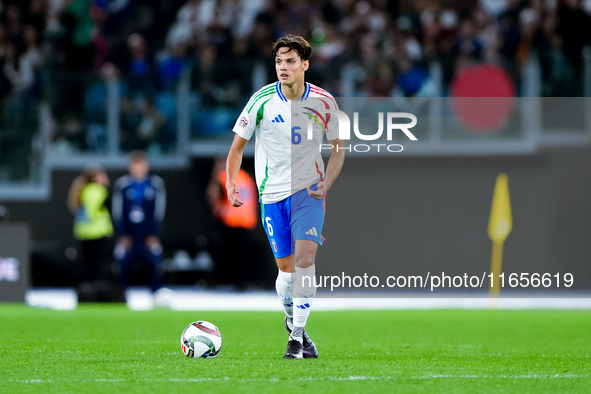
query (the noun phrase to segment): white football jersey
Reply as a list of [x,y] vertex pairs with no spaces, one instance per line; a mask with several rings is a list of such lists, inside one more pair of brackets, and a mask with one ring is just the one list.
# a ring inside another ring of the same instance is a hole
[[[282,94],[280,81],[263,87],[253,95],[240,115],[233,129],[239,136],[247,140],[256,134],[255,149],[255,173],[260,198],[263,203],[272,203],[280,201],[299,191],[318,182],[324,178],[324,165],[319,148],[325,137],[330,141],[338,138],[338,124],[335,116],[322,111],[326,109],[338,109],[337,103],[329,93],[314,85],[307,83],[304,95],[300,101],[290,101]],[[307,127],[311,124],[311,130]]]

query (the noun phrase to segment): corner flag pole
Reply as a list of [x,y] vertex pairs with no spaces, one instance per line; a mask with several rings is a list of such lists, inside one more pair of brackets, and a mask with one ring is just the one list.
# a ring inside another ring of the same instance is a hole
[[493,276],[493,285],[490,289],[490,297],[498,297],[500,290],[500,278],[499,276],[502,272],[503,245],[512,228],[512,217],[507,177],[506,173],[502,173],[497,176],[495,185],[491,210],[488,228],[488,237],[492,240],[491,273]]

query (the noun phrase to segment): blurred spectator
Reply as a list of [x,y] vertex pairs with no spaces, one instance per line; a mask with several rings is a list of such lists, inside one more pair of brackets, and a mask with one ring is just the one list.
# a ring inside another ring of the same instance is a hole
[[43,33],[46,27],[47,13],[48,12],[47,7],[48,0],[30,0],[29,3],[25,19],[27,24],[33,27],[38,34]]
[[155,145],[161,141],[164,124],[167,119],[155,105],[152,99],[148,97],[132,100],[129,96],[125,96],[121,102],[121,147],[123,151],[139,150],[148,151],[153,151],[159,148]]
[[61,22],[66,31],[65,36],[64,47],[66,60],[64,65],[69,69],[82,71],[91,69],[93,65],[94,51],[93,40],[93,36],[95,32],[95,23],[91,14],[92,0],[74,0],[69,3],[66,10],[61,16]]
[[104,30],[104,26],[107,15],[106,0],[95,0],[93,5],[90,10],[91,16],[94,22],[94,25],[92,33],[92,44],[94,52],[93,61],[93,68],[98,71],[107,60],[109,53],[109,46],[108,39],[105,35]]
[[212,45],[205,45],[197,51],[198,62],[194,65],[192,75],[192,88],[199,93],[201,104],[203,108],[211,109],[223,103],[223,85],[225,85],[225,80],[228,76],[223,69],[217,66],[218,49]]
[[43,64],[41,49],[39,43],[39,34],[37,29],[32,25],[27,25],[24,30],[23,35],[24,52],[22,56],[26,61],[32,65],[34,72],[38,72]]
[[239,208],[233,207],[228,201],[226,190],[226,157],[219,157],[215,160],[207,192],[207,197],[217,226],[214,238],[214,259],[215,263],[214,276],[216,283],[232,284],[240,289],[244,289],[249,281],[256,280],[257,269],[253,266],[251,246],[253,242],[251,233],[258,221],[258,199],[256,185],[251,176],[241,168],[236,178],[236,182],[240,188],[240,198],[244,201],[244,205]]
[[254,63],[252,59],[249,55],[249,46],[247,40],[243,38],[235,38],[232,43],[231,50],[229,58],[226,62],[227,66],[226,93],[226,104],[232,106],[240,106],[245,98],[252,93],[252,75],[254,68]]
[[177,15],[177,19],[170,28],[166,37],[166,45],[173,48],[177,43],[188,44],[192,41],[193,37],[198,37],[203,35],[213,15],[215,4],[215,0],[188,0],[185,5],[180,8]]
[[318,48],[314,51],[317,58],[315,61],[327,65],[336,64],[335,59],[340,59],[345,51],[346,43],[334,28],[329,26],[324,27],[324,26],[312,32],[313,36],[315,34],[319,36],[317,39],[318,43]]
[[157,91],[157,72],[152,55],[149,50],[148,45],[143,35],[136,33],[132,33],[127,40],[127,50],[126,58],[122,67],[126,81],[129,85],[129,89],[134,93],[151,96]]
[[6,62],[6,55],[7,47],[9,42],[7,36],[6,28],[4,24],[0,21],[0,108],[4,98],[8,96],[12,89],[10,81],[4,72],[4,66]]
[[151,98],[145,98],[141,108],[141,120],[138,129],[139,149],[142,150],[152,151],[157,148],[154,144],[158,142],[162,137],[161,133],[166,122],[166,118],[162,112],[158,109]]
[[12,88],[13,96],[21,96],[27,93],[28,89],[32,87],[35,75],[34,58],[22,56],[16,44],[9,42],[5,47],[5,55],[3,71],[4,75],[9,81]]
[[127,152],[131,151],[137,148],[137,130],[141,120],[141,112],[136,106],[131,96],[127,95],[121,99],[120,106],[120,130],[119,137],[121,149]]
[[108,207],[109,203],[108,189],[109,181],[108,177],[104,170],[97,166],[88,166],[83,173],[75,179],[70,188],[68,199],[68,208],[74,216],[74,236],[79,241],[84,263],[84,269],[83,282],[94,282],[100,280],[112,280],[111,238],[114,232]]
[[158,68],[161,87],[166,90],[173,90],[175,87],[183,72],[188,65],[190,61],[188,57],[186,44],[179,42],[174,44],[170,52],[165,53],[159,63]]
[[394,71],[392,65],[387,62],[383,61],[376,64],[372,70],[370,70],[369,75],[366,80],[365,93],[370,97],[391,97],[395,86]]
[[[170,147],[176,124],[176,105],[175,88],[184,70],[194,64],[192,85],[202,117],[216,107],[221,119],[249,98],[254,80],[257,86],[268,81],[274,74],[269,42],[287,32],[309,37],[314,46],[315,61],[309,71],[309,79],[339,95],[344,88],[349,95],[414,95],[445,94],[458,69],[465,65],[485,62],[499,64],[510,73],[519,93],[521,76],[529,62],[538,60],[542,72],[542,95],[574,96],[583,94],[584,61],[581,50],[591,43],[591,11],[582,0],[471,0],[465,1],[307,0],[276,1],[268,0],[8,0],[0,8],[0,98],[39,98],[40,86],[52,107],[57,132],[56,141],[68,141],[69,150],[94,149],[87,134],[89,129],[106,130],[106,91],[98,75],[105,62],[114,62],[121,71],[121,96],[130,95],[138,113],[145,106],[147,119],[159,119],[155,107],[166,117],[165,133],[169,136],[161,140],[151,126],[143,130],[144,142],[128,149],[166,143]],[[440,67],[443,81],[431,81],[430,71],[436,62]],[[443,89],[425,89],[430,81]]]
[[542,76],[542,96],[562,96],[560,87],[566,84],[564,80],[567,75],[567,62],[564,54],[561,50],[562,46],[562,39],[556,30],[557,24],[557,19],[555,14],[548,13],[543,20],[538,40],[534,44],[539,57]]
[[583,1],[579,0],[564,0],[559,3],[557,12],[559,21],[557,29],[562,39],[562,48],[567,65],[570,73],[567,77],[567,81],[574,91],[577,96],[582,94],[582,85],[580,82],[583,76],[582,51],[583,46],[589,45],[590,41],[591,27],[591,18],[588,8],[586,12],[583,8]]
[[166,201],[166,196],[163,179],[154,175],[149,175],[149,162],[144,152],[135,151],[130,154],[129,175],[119,178],[115,184],[112,212],[118,238],[114,253],[118,263],[120,285],[126,287],[130,285],[135,261],[139,260],[147,270],[149,283],[153,291],[157,290],[160,286],[157,269],[162,256],[162,247],[160,239],[160,229],[164,217]]
[[2,151],[0,158],[0,167],[7,167],[10,180],[20,181],[26,180],[32,175],[30,171],[33,157],[33,137],[38,129],[36,91],[35,86],[37,71],[40,65],[40,55],[36,46],[36,32],[30,25],[24,27],[22,23],[22,12],[16,4],[8,4],[4,13],[0,13],[0,147]]
[[455,50],[457,58],[457,64],[461,66],[472,64],[480,60],[483,47],[475,29],[474,21],[470,19],[465,19],[460,23],[460,27],[455,44]]
[[22,16],[22,12],[20,7],[16,4],[10,3],[12,4],[7,4],[5,12],[5,22],[7,34],[9,41],[15,44],[19,44],[22,38],[23,27]]
[[12,93],[14,98],[21,98],[27,94],[35,81],[35,74],[40,61],[39,54],[34,47],[28,49],[27,53],[22,53],[14,42],[10,42],[4,46],[4,64],[3,71],[5,76],[9,81],[12,88]]
[[78,115],[71,112],[66,114],[62,122],[58,124],[53,140],[56,152],[61,155],[70,155],[73,153],[84,151],[88,149],[88,145],[84,131],[84,124]]
[[38,96],[34,86],[38,79],[38,73],[42,65],[42,60],[41,53],[38,42],[38,34],[33,26],[28,25],[24,28],[22,37],[23,41],[23,45],[19,51],[19,46],[13,43],[8,43],[5,47],[5,54],[4,75],[9,81],[12,88],[13,100],[17,100],[30,99]]

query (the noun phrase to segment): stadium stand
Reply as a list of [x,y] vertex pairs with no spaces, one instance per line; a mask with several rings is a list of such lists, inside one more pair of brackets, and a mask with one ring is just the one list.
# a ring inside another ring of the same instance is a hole
[[[34,143],[37,130],[44,124],[53,156],[89,154],[117,154],[141,147],[157,155],[179,153],[184,131],[194,139],[208,138],[226,134],[239,110],[253,89],[273,77],[269,42],[288,32],[310,37],[316,54],[307,78],[341,97],[418,97],[445,96],[457,71],[468,65],[484,63],[500,65],[508,72],[520,97],[530,95],[575,97],[586,95],[584,47],[590,44],[590,15],[585,3],[576,0],[499,2],[488,0],[452,1],[357,1],[335,0],[309,1],[223,0],[153,1],[127,0],[7,0],[0,7],[0,92],[2,133],[0,145],[17,147],[0,155],[1,179],[24,180],[42,176],[34,167],[42,161],[43,149]],[[528,72],[537,80],[537,89],[524,90]],[[44,119],[41,104],[49,105]],[[13,130],[28,130],[15,136]],[[189,84],[179,90],[179,82]]]

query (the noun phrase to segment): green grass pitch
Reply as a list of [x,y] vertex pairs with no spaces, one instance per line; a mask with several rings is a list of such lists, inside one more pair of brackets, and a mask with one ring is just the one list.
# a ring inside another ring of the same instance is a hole
[[[282,312],[176,312],[168,310],[134,312],[121,305],[83,305],[72,311],[35,310],[22,305],[0,305],[0,393],[107,393],[130,392],[146,393],[213,392],[217,393],[306,391],[322,393],[359,392],[516,392],[591,392],[591,313],[578,311],[506,311],[484,310],[364,311],[313,312],[308,323],[308,331],[319,347],[320,358],[316,360],[282,360],[288,336],[282,326]],[[182,354],[179,344],[180,335],[185,326],[196,320],[208,320],[220,327],[224,342],[221,354],[216,359],[188,359]]]

